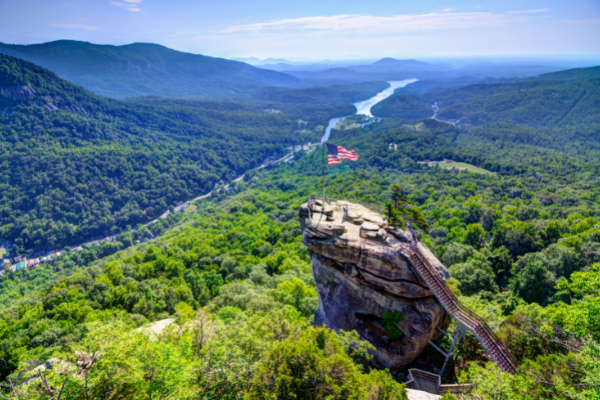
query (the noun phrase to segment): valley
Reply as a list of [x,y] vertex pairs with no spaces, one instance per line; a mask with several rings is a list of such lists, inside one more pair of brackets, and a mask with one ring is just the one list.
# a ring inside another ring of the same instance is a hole
[[[48,399],[45,386],[67,398],[278,399],[332,399],[405,400],[417,394],[405,390],[414,370],[440,375],[440,385],[486,399],[498,399],[498,386],[509,399],[592,398],[600,391],[598,304],[600,289],[600,70],[598,66],[558,70],[549,64],[533,68],[522,64],[450,67],[441,63],[384,58],[374,62],[330,68],[331,64],[277,64],[268,68],[178,51],[151,44],[107,46],[75,41],[60,41],[36,45],[0,45],[0,243],[14,266],[25,260],[25,268],[4,265],[0,278],[0,362],[1,395],[15,398]],[[358,161],[323,166],[321,145],[328,141],[357,151]],[[324,224],[332,237],[307,228],[306,222]],[[29,269],[26,261],[58,254]],[[324,181],[328,203],[317,205]],[[460,308],[480,317],[463,320]],[[534,71],[514,77],[505,71]]]

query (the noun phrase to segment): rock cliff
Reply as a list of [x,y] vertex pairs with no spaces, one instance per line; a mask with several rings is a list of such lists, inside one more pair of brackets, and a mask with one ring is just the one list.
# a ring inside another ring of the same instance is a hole
[[[357,330],[361,337],[375,346],[374,361],[378,366],[395,370],[402,368],[419,356],[430,340],[440,336],[438,329],[449,323],[449,316],[403,253],[403,249],[408,244],[416,245],[444,280],[449,277],[448,271],[423,244],[419,242],[407,231],[386,229],[381,216],[360,205],[340,201],[326,204],[324,208],[318,201],[301,206],[299,213],[304,243],[311,253],[311,266],[319,297],[319,306],[314,320],[317,325],[323,324],[335,330]],[[348,212],[343,211],[347,205]]]

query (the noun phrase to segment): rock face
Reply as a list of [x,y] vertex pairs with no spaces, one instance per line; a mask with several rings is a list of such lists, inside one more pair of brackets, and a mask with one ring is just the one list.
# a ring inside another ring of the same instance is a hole
[[31,99],[35,97],[35,90],[26,85],[18,86],[0,87],[0,97],[8,98],[12,100],[18,101],[22,101]]
[[[402,252],[404,247],[411,243],[417,247],[436,269],[444,280],[449,277],[448,271],[423,244],[419,243],[409,231],[387,230],[381,216],[360,205],[343,202],[328,203],[324,208],[318,203],[304,204],[299,211],[304,243],[311,253],[311,267],[319,297],[319,307],[314,321],[318,325],[324,324],[334,330],[357,330],[363,339],[367,340],[375,346],[374,361],[378,366],[397,370],[408,364],[418,356],[428,344],[428,341],[441,335],[436,328],[446,326],[450,319],[443,308]],[[403,332],[400,336],[389,327],[390,317],[384,319],[384,313],[396,311],[402,315],[400,320],[392,320],[396,328]],[[343,211],[348,206],[348,213]]]

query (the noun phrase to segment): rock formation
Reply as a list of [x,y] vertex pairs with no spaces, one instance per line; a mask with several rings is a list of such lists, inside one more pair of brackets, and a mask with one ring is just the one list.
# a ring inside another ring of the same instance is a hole
[[0,97],[7,98],[16,101],[23,101],[33,99],[35,96],[35,90],[26,85],[21,85],[23,86],[18,86],[0,87]]
[[[317,325],[323,324],[335,330],[357,330],[361,337],[375,346],[374,361],[378,366],[395,370],[407,365],[421,353],[431,339],[438,337],[440,333],[436,328],[441,328],[449,322],[448,315],[403,253],[403,248],[408,244],[416,245],[444,280],[449,277],[448,271],[423,244],[417,241],[409,231],[387,229],[380,215],[360,205],[340,201],[326,204],[324,209],[320,201],[302,205],[299,211],[304,243],[311,253],[311,267],[319,297],[319,306],[314,320]],[[400,312],[400,318],[389,318],[392,312]],[[347,205],[348,213],[343,211]]]

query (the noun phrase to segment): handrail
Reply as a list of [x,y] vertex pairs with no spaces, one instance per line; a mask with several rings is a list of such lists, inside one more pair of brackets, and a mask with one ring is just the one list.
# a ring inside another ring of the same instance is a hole
[[[404,248],[408,250],[408,257],[415,266],[418,272],[451,316],[463,324],[471,331],[486,350],[490,356],[499,366],[503,371],[517,374],[516,363],[509,351],[502,342],[486,323],[484,319],[462,304],[459,300],[440,277],[438,273],[423,256],[420,251],[413,246],[410,245]],[[419,264],[425,270],[420,272]]]
[[[309,203],[316,201],[321,201],[323,200],[323,196],[321,195],[313,194],[309,196]],[[326,196],[324,197],[325,203],[331,203],[331,199]]]
[[[513,374],[517,374],[516,363],[510,352],[488,325],[485,320],[460,302],[460,301],[449,288],[436,270],[422,254],[420,250],[412,243],[402,243],[403,255],[407,257],[438,300],[447,312],[454,318],[472,332],[492,359],[502,370]],[[323,232],[319,229],[318,225],[310,227],[319,232]],[[309,200],[309,208],[311,201],[315,201],[315,194]]]

